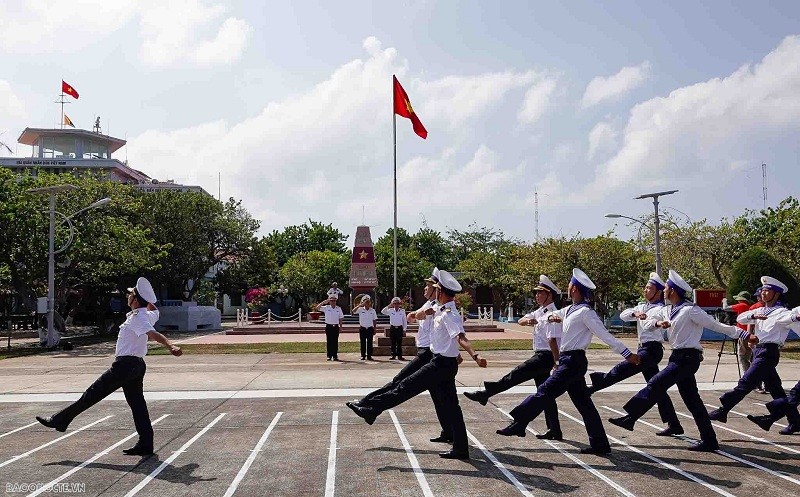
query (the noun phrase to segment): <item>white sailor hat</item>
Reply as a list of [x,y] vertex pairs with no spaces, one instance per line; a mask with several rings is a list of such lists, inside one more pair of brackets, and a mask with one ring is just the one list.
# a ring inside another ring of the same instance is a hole
[[328,294],[328,298],[331,299],[338,300],[338,293],[334,292],[332,292]]
[[692,288],[677,272],[673,270],[669,270],[667,285],[676,290],[681,297],[685,297],[686,293],[692,292]]
[[134,292],[139,296],[149,303],[153,304],[158,300],[152,286],[148,280],[143,277],[139,277],[136,284],[134,288],[128,288],[129,292]]
[[435,266],[430,277],[426,278],[425,277],[425,281],[436,283],[439,281],[439,276],[440,270],[436,267]]
[[462,286],[452,274],[444,270],[440,270],[438,275],[439,281],[433,285],[439,288],[453,293],[457,293],[462,290]]
[[664,289],[666,285],[658,273],[654,272],[650,272],[649,278],[648,282],[652,284],[658,288],[659,290],[663,290]]
[[391,304],[395,304],[395,303],[399,304],[403,302],[402,301],[399,297],[395,297],[391,300]]
[[782,293],[788,293],[788,288],[785,284],[773,277],[767,276],[762,276],[760,280],[763,288],[768,288],[774,291]]
[[361,299],[361,303],[364,303],[368,301],[371,301],[371,299],[370,295],[363,295]]
[[584,296],[592,291],[596,289],[596,285],[592,281],[583,271],[577,268],[573,268],[573,275],[570,282],[574,285],[578,286]]
[[558,287],[550,280],[548,276],[542,274],[539,278],[539,284],[533,290],[539,290],[550,291],[559,294],[561,293]]

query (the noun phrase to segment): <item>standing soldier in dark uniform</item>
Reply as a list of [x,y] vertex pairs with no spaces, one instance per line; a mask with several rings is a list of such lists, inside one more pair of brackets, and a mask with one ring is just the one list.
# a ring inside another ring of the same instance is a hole
[[[550,375],[551,371],[558,362],[562,331],[562,323],[548,323],[546,316],[559,309],[554,300],[560,296],[560,289],[545,275],[540,275],[539,284],[535,289],[536,293],[536,299],[540,307],[533,312],[525,315],[518,323],[523,326],[530,325],[534,327],[533,338],[533,356],[518,366],[498,381],[494,382],[484,382],[485,389],[472,392],[464,392],[466,397],[485,406],[490,397],[527,381],[533,379],[538,389]],[[561,440],[562,434],[558,417],[557,403],[553,400],[544,408],[547,432],[535,436],[540,439]]]
[[146,456],[153,454],[153,430],[143,392],[143,380],[146,369],[144,357],[147,353],[147,339],[156,341],[170,349],[170,353],[175,356],[183,355],[180,347],[175,346],[165,337],[152,328],[159,317],[159,312],[154,304],[157,300],[151,285],[145,278],[139,278],[135,288],[128,288],[127,305],[132,309],[124,323],[120,327],[115,354],[115,359],[110,368],[95,381],[76,402],[50,417],[35,417],[42,424],[61,432],[65,431],[74,418],[121,387],[131,409],[139,439],[133,447],[123,450],[124,454]]
[[455,380],[458,368],[459,345],[467,351],[480,367],[487,367],[486,360],[475,353],[469,341],[465,336],[462,318],[457,309],[454,300],[455,294],[461,290],[461,286],[451,274],[445,271],[439,271],[437,299],[440,305],[434,315],[434,322],[431,340],[432,359],[415,373],[401,381],[394,389],[371,398],[368,406],[362,406],[351,403],[346,405],[371,425],[382,412],[401,404],[426,390],[435,391],[442,403],[442,411],[451,430],[453,445],[451,450],[439,454],[441,458],[469,460],[468,440],[462,412],[458,402]]
[[328,299],[317,306],[317,310],[323,312],[324,316],[326,336],[326,353],[328,361],[338,361],[338,340],[344,316],[342,309],[337,304],[338,298],[338,294],[334,293],[329,295]]
[[588,366],[586,351],[594,334],[633,364],[639,364],[639,356],[631,353],[620,340],[612,336],[588,302],[596,286],[584,272],[575,268],[568,288],[568,292],[573,304],[568,307],[551,313],[548,317],[549,322],[563,322],[563,331],[559,363],[552,375],[538,388],[536,393],[528,397],[510,412],[513,422],[507,427],[496,431],[503,436],[525,436],[527,425],[541,413],[555,399],[566,392],[583,418],[591,447],[580,449],[582,454],[608,454],[611,449],[597,409],[592,402],[584,378]]
[[384,315],[390,316],[390,323],[391,359],[395,359],[404,360],[402,353],[402,340],[405,335],[407,327],[407,318],[405,310],[400,307],[402,302],[399,297],[394,297],[389,305],[388,305],[380,312]]
[[[637,331],[639,342],[638,354],[641,362],[638,366],[625,361],[618,364],[607,373],[595,372],[590,374],[592,385],[589,389],[591,393],[601,390],[641,372],[647,382],[659,372],[658,365],[663,358],[664,350],[663,343],[664,339],[661,328],[645,329],[642,323],[663,306],[663,291],[666,285],[657,273],[652,272],[647,283],[644,288],[644,294],[646,302],[625,310],[620,315],[621,319],[628,322],[635,321],[637,325]],[[655,433],[659,436],[682,435],[684,432],[669,396],[665,395],[658,402],[658,409],[662,422],[667,423],[667,428]]]

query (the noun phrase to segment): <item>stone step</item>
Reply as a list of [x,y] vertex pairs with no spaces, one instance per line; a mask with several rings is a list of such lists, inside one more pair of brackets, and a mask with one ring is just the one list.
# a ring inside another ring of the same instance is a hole
[[[391,350],[389,346],[375,346],[373,349],[373,356],[391,356]],[[415,357],[417,353],[417,346],[403,346],[402,351],[404,358],[411,359]]]
[[[388,337],[384,337],[376,336],[377,339],[376,342],[378,346],[384,346],[389,347],[391,344],[391,339]],[[414,337],[404,337],[402,340],[402,346],[412,346],[416,347],[416,342]]]

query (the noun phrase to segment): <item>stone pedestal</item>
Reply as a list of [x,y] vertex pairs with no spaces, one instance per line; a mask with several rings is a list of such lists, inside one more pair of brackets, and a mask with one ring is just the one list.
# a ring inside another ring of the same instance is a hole
[[154,328],[159,332],[170,331],[196,331],[200,330],[217,331],[221,330],[221,312],[215,306],[198,306],[196,302],[182,302],[172,301],[163,305],[159,306],[160,317]]

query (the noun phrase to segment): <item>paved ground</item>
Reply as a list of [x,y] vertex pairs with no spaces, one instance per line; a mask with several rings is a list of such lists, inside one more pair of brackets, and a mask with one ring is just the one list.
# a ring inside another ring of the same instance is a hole
[[[740,415],[732,414],[727,424],[716,424],[723,452],[699,455],[686,451],[689,439],[655,437],[652,433],[661,425],[653,409],[632,434],[606,423],[614,450],[609,457],[581,456],[576,452],[586,444],[586,433],[566,396],[559,404],[566,441],[552,444],[529,437],[508,439],[493,432],[508,423],[505,413],[534,389],[527,385],[493,399],[495,403],[485,407],[461,398],[470,437],[472,461],[444,461],[436,453],[445,448],[427,440],[439,432],[429,399],[423,395],[385,414],[371,428],[349,411],[342,403],[382,383],[402,367],[398,361],[360,362],[354,355],[341,364],[328,363],[318,354],[217,355],[149,358],[146,388],[156,433],[157,456],[142,460],[119,452],[133,443],[133,425],[127,406],[118,394],[80,416],[64,435],[44,428],[33,421],[36,414],[53,412],[84,389],[112,360],[105,352],[57,354],[0,361],[0,490],[10,495],[31,495],[37,486],[57,481],[56,494],[127,496],[234,495],[482,496],[547,495],[596,496],[660,496],[668,493],[697,496],[799,495],[800,487],[800,438],[762,432]],[[484,371],[468,364],[458,373],[462,391],[499,376],[528,355],[524,351],[488,352],[492,367]],[[704,364],[699,376],[705,401],[715,405],[721,389],[729,388],[737,376],[732,357],[724,357],[717,383],[710,383],[717,357],[713,355]],[[643,384],[635,377],[611,391],[596,394],[595,401],[604,419],[610,417]],[[619,359],[609,351],[590,351],[590,367],[605,370]],[[767,396],[753,393],[735,412],[760,413]],[[788,384],[800,377],[800,362],[782,361],[780,371]],[[677,395],[673,395],[690,439],[698,433]],[[544,429],[541,418],[531,425],[532,430]]]

